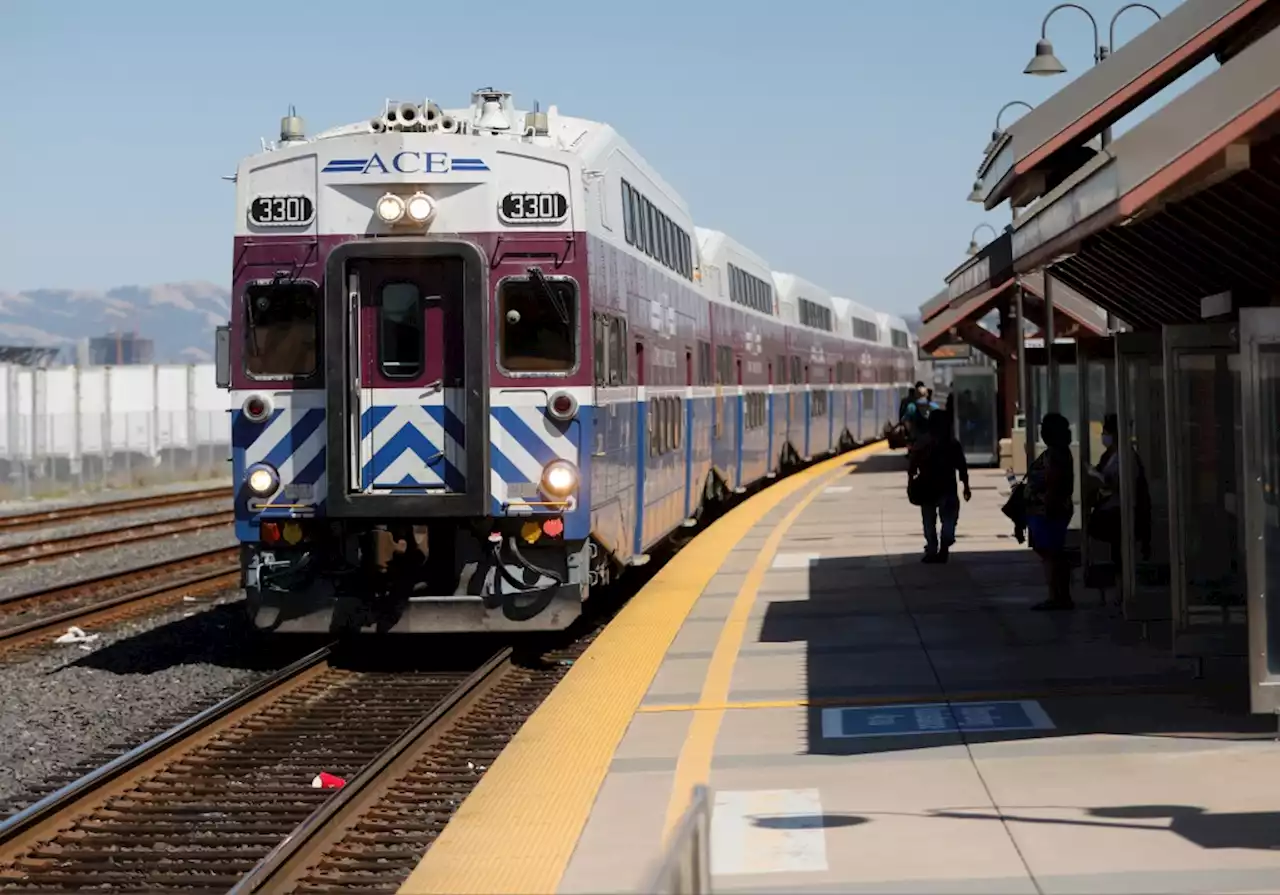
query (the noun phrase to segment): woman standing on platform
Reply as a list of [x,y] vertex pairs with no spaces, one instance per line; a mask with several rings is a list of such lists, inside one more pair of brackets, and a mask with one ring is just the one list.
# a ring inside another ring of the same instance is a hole
[[1074,604],[1071,594],[1071,566],[1065,550],[1066,533],[1074,512],[1074,461],[1070,450],[1071,434],[1069,421],[1060,414],[1051,412],[1042,417],[1040,436],[1046,447],[1030,468],[1026,482],[1026,515],[1030,545],[1044,563],[1049,594],[1048,599],[1034,606],[1038,610],[1072,609]]

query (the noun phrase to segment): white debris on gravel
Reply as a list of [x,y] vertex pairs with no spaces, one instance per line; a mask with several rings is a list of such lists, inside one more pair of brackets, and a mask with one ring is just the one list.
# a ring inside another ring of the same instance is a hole
[[22,545],[41,542],[50,539],[107,531],[128,526],[179,519],[219,511],[229,511],[234,507],[229,497],[174,505],[146,510],[92,517],[78,520],[71,519],[52,525],[16,531],[6,535],[0,535],[0,550]]
[[255,639],[243,615],[238,592],[230,592],[196,606],[186,604],[150,617],[115,624],[101,630],[97,639],[87,644],[51,645],[20,664],[0,667],[0,715],[6,735],[0,737],[0,818],[6,817],[47,793],[227,696],[315,647],[314,643],[291,640],[273,644]]

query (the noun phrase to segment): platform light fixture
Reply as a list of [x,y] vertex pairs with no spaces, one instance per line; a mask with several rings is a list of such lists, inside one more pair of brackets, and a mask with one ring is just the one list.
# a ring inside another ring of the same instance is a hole
[[993,226],[985,222],[981,222],[975,227],[971,235],[971,241],[967,250],[968,256],[975,256],[982,250],[977,242],[976,237],[977,232],[984,227],[992,231],[993,239],[998,238],[999,234]]
[[[1101,42],[1097,19],[1085,7],[1075,3],[1061,3],[1052,8],[1046,15],[1042,23],[1041,38],[1037,43],[1034,56],[1024,69],[1025,74],[1040,76],[1051,76],[1064,73],[1068,70],[1055,55],[1053,46],[1047,37],[1047,26],[1051,17],[1060,10],[1070,8],[1083,12],[1089,19],[1093,27],[1095,51],[1094,60],[1096,65],[1107,58],[1115,44],[1115,26],[1120,16],[1129,9],[1139,8],[1149,11],[1159,20],[1163,17],[1156,9],[1145,3],[1133,2],[1120,6],[1111,19],[1108,34],[1109,43],[1105,44]],[[1107,126],[1102,135],[1102,148],[1106,148],[1111,143],[1111,128]]]

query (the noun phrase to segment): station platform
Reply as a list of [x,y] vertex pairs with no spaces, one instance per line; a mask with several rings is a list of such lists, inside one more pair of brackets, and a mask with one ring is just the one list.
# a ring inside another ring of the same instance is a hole
[[405,893],[642,892],[695,783],[709,783],[714,804],[710,842],[713,891],[820,893],[1280,893],[1280,752],[1274,718],[1250,716],[1243,675],[1227,676],[1240,690],[1195,678],[1158,636],[1144,642],[1076,582],[1074,612],[1030,611],[1046,595],[1042,568],[1000,512],[1005,484],[1001,471],[974,471],[972,501],[962,507],[958,540],[947,565],[923,565],[919,512],[905,499],[905,457],[876,446],[826,461],[780,481],[727,514],[672,559],[615,619],[500,756],[401,890]]

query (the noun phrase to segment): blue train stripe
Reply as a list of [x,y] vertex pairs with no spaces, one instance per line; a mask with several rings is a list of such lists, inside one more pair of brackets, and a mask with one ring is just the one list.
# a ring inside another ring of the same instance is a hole
[[465,448],[466,443],[465,426],[447,405],[443,404],[425,406],[425,409],[432,419],[442,426],[447,436],[451,439],[461,448]]
[[361,439],[369,437],[375,428],[388,417],[395,408],[395,405],[378,405],[366,409],[361,416]]
[[543,467],[559,458],[558,454],[509,407],[492,408],[491,413],[507,433]]
[[319,409],[310,409],[305,412],[300,419],[274,447],[264,456],[262,461],[278,469],[286,460],[302,447],[307,440],[319,427],[324,419],[324,411]]

